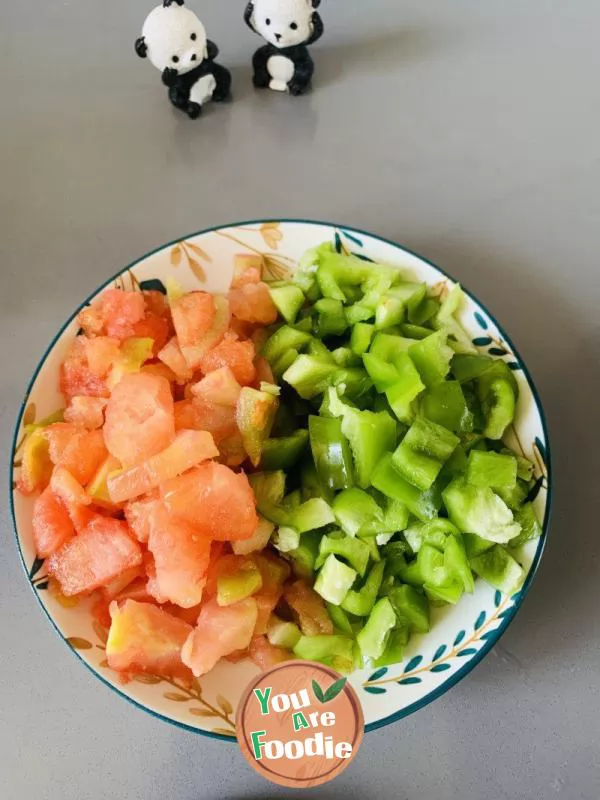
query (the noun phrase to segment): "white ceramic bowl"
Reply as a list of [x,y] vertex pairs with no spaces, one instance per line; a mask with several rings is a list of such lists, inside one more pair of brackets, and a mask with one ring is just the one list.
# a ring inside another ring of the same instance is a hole
[[[486,655],[512,621],[530,585],[543,551],[550,509],[550,462],[548,438],[541,403],[526,368],[503,329],[477,300],[467,293],[468,299],[460,320],[479,350],[502,357],[514,371],[520,390],[516,421],[506,441],[535,464],[535,506],[544,526],[544,536],[524,549],[524,561],[528,574],[521,592],[509,598],[478,580],[474,594],[465,596],[457,606],[435,610],[431,633],[412,638],[404,662],[392,667],[358,671],[350,677],[362,702],[367,731],[404,717],[427,704],[454,685]],[[292,272],[304,251],[326,240],[334,241],[337,248],[398,267],[431,286],[436,295],[447,291],[454,283],[442,270],[396,244],[364,232],[326,223],[296,220],[274,221],[259,220],[207,230],[161,247],[122,270],[97,292],[113,286],[129,289],[158,288],[170,274],[187,289],[201,288],[213,292],[226,292],[231,281],[236,255],[255,255],[265,278],[278,279]],[[93,623],[88,600],[69,600],[49,594],[43,562],[36,560],[31,531],[32,499],[11,491],[11,506],[20,555],[35,595],[58,634],[101,681],[140,708],[186,729],[232,742],[236,707],[243,690],[257,669],[250,663],[223,663],[189,689],[166,680],[143,675],[126,685],[106,666],[103,629]],[[77,330],[75,319],[80,306],[57,334],[34,374],[19,415],[13,447],[14,478],[18,473],[18,446],[22,439],[24,424],[43,418],[65,405],[58,389],[59,366]]]

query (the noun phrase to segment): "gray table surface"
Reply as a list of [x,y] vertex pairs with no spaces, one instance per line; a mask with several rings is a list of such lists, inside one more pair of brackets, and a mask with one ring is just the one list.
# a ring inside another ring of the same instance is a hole
[[[2,484],[5,488],[10,435],[23,391],[47,343],[71,310],[112,272],[155,245],[206,226],[259,216],[297,216],[339,220],[396,239],[443,266],[483,299],[511,333],[536,380],[548,414],[555,467],[555,504],[549,544],[535,586],[501,644],[460,684],[430,706],[398,724],[368,735],[356,762],[335,783],[312,793],[326,800],[348,796],[434,800],[597,799],[600,793],[600,669],[598,492],[600,292],[600,101],[598,92],[600,7],[596,0],[487,0],[323,0],[326,37],[313,49],[318,65],[316,91],[302,100],[252,90],[249,59],[259,41],[242,25],[243,0],[194,0],[235,79],[235,103],[210,109],[203,120],[193,124],[168,106],[158,72],[135,57],[132,46],[149,4],[140,0],[40,0],[27,4],[6,1],[0,5],[0,295]],[[182,732],[131,707],[96,681],[67,651],[38,609],[18,562],[6,504],[0,507],[0,797],[4,800],[163,800],[200,800],[295,796],[256,777],[234,747]]]

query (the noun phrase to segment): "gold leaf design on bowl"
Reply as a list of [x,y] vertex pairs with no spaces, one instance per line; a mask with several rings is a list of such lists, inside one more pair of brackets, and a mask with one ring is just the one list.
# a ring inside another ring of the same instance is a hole
[[188,702],[191,698],[185,695],[175,692],[167,692],[162,695],[165,699],[176,702]]
[[200,717],[214,717],[219,716],[214,712],[208,709],[196,708],[190,708],[189,711],[192,715]]
[[236,736],[235,730],[231,730],[223,728],[213,728],[212,731],[213,733],[226,736],[235,738]]
[[201,259],[212,264],[212,258],[202,248],[195,244],[187,241],[181,241],[172,248],[170,254],[170,260],[173,267],[178,267],[184,261],[200,283],[205,283],[207,278],[205,271],[198,259]]
[[36,406],[34,402],[30,402],[27,406],[24,412],[23,417],[23,425],[27,425],[35,423],[36,417]]
[[218,695],[216,699],[217,704],[226,715],[229,715],[233,713],[233,708],[231,704],[227,699],[220,695]]
[[260,233],[267,246],[273,250],[277,250],[283,238],[283,235],[280,229],[280,223],[276,222],[267,222],[260,226]]
[[80,637],[68,637],[66,640],[71,647],[76,650],[88,650],[93,648],[93,644],[86,639]]

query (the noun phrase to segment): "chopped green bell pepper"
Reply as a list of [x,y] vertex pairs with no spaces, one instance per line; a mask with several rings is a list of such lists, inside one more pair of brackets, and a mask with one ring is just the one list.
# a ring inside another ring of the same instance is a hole
[[261,461],[260,467],[265,470],[289,470],[296,464],[306,449],[309,441],[308,431],[304,429],[299,429],[291,436],[268,439],[263,443]]
[[290,284],[288,285],[276,288],[269,286],[269,293],[274,304],[288,324],[293,324],[297,316],[305,301],[305,296],[301,287]]
[[387,598],[382,598],[375,605],[364,627],[357,635],[356,639],[358,643],[362,654],[365,658],[376,659],[383,655],[389,634],[396,623],[396,615],[390,602]]
[[310,399],[320,394],[328,387],[331,376],[338,368],[333,360],[325,361],[322,357],[301,354],[285,372],[282,377],[284,381],[290,384],[303,399]]
[[476,534],[468,533],[463,533],[462,536],[466,554],[469,560],[478,555],[480,555],[490,549],[494,546],[494,543],[482,538]]
[[384,392],[399,381],[399,374],[394,364],[384,360],[378,356],[371,353],[364,353],[363,358],[363,362],[366,370],[374,385],[378,392]]
[[328,336],[335,336],[343,334],[349,326],[341,300],[324,297],[316,302],[313,307],[317,315],[314,327],[316,335],[320,338],[324,338]]
[[256,593],[262,588],[263,582],[262,575],[257,565],[252,560],[248,560],[241,563],[235,574],[223,575],[219,576],[217,580],[217,602],[219,606],[227,606],[232,605]]
[[332,354],[323,342],[318,339],[313,337],[307,345],[306,348],[306,354],[313,356],[318,357],[321,361],[332,364],[336,363],[332,356]]
[[381,359],[390,363],[395,364],[398,356],[403,352],[407,352],[411,346],[417,343],[417,341],[409,339],[387,332],[377,332],[373,339],[369,349],[369,353]]
[[283,525],[280,525],[272,537],[272,544],[280,553],[287,553],[295,551],[300,546],[300,534],[295,528]]
[[390,631],[383,654],[378,658],[373,661],[373,667],[379,667],[388,666],[400,663],[403,659],[404,655],[404,650],[410,638],[410,632],[407,625],[397,623],[395,627]]
[[473,414],[469,409],[459,382],[447,380],[428,389],[423,395],[421,400],[420,413],[429,420],[442,426],[456,433],[467,433],[473,431],[474,421]]
[[317,578],[314,585],[314,590],[328,602],[334,605],[340,605],[356,579],[357,573],[355,570],[336,558],[334,554],[330,554],[326,559],[318,574]]
[[363,411],[347,408],[344,412],[341,425],[342,432],[349,442],[353,458],[356,480],[359,486],[363,488],[370,486],[371,478],[376,467],[383,455],[394,448],[396,441],[396,423],[386,411],[379,412]]
[[426,338],[435,332],[432,329],[410,323],[403,323],[400,327],[403,336],[414,340],[421,340]]
[[303,500],[307,500],[316,497],[322,498],[331,505],[334,499],[334,492],[320,482],[318,474],[311,454],[303,463],[301,469],[301,491]]
[[363,534],[372,535],[383,519],[382,511],[376,501],[366,492],[357,488],[349,488],[339,493],[333,502],[332,509],[338,523],[349,537],[353,537]]
[[353,639],[346,636],[321,634],[312,636],[301,636],[293,650],[294,654],[300,659],[320,662],[333,667],[343,674],[352,671],[354,664],[354,658]]
[[244,448],[254,466],[258,466],[261,459],[263,444],[269,436],[272,428],[279,403],[278,398],[269,393],[244,386],[241,390],[237,403],[236,412],[236,422],[242,437]]
[[456,535],[460,533],[454,524],[447,519],[443,518],[437,518],[426,523],[416,522],[410,525],[404,532],[404,536],[407,542],[414,553],[418,553],[423,544],[429,544],[434,546],[441,550],[444,550],[447,538],[451,535]]
[[262,349],[262,355],[273,365],[280,358],[291,350],[295,350],[299,351],[309,342],[311,338],[310,334],[287,325],[283,325],[267,340]]
[[296,549],[286,554],[286,557],[291,560],[293,570],[295,575],[300,578],[308,579],[312,579],[316,566],[316,561],[322,536],[322,531],[318,530],[304,533],[300,538],[300,544]]
[[340,606],[327,603],[327,610],[335,628],[341,633],[354,637],[354,630],[346,612]]
[[267,638],[272,645],[289,649],[293,649],[296,645],[301,637],[301,631],[295,623],[282,620],[272,614],[267,627]]
[[503,378],[499,378],[488,384],[484,390],[480,381],[479,394],[483,412],[485,417],[484,435],[489,438],[497,440],[501,439],[507,428],[513,421],[516,409],[516,398],[515,393],[509,381]]
[[290,349],[283,354],[275,361],[271,364],[274,377],[278,379],[289,369],[299,356],[299,351],[295,349]]
[[367,616],[370,612],[374,605],[382,582],[385,569],[385,562],[382,560],[373,565],[361,589],[356,590],[350,589],[342,603],[343,609],[349,613],[362,617]]
[[510,548],[516,548],[520,547],[529,541],[540,537],[542,532],[542,527],[538,519],[534,509],[533,504],[529,502],[522,506],[517,512],[515,516],[516,521],[521,525],[521,533],[509,542]]
[[370,554],[370,550],[369,546],[359,539],[352,537],[340,532],[334,532],[322,537],[320,544],[319,553],[316,564],[317,568],[321,566],[329,555],[333,554],[345,559],[354,570],[362,577],[365,573],[368,565]]
[[300,534],[310,531],[319,529],[335,522],[335,517],[328,503],[324,500],[320,498],[313,498],[306,501],[292,511],[290,515],[290,525],[296,529]]
[[368,351],[375,332],[375,328],[373,324],[359,322],[353,325],[350,340],[350,348],[356,355],[361,356]]
[[331,353],[333,360],[341,367],[348,368],[360,366],[362,365],[362,359],[348,347],[339,347]]
[[325,417],[309,416],[309,431],[310,443],[314,461],[320,481],[327,488],[337,490],[347,488],[353,485],[353,479],[352,458],[348,442],[342,431],[342,420],[336,417],[329,418]]
[[427,492],[421,492],[415,487],[406,481],[395,468],[392,461],[392,454],[387,453],[383,456],[375,470],[372,477],[372,485],[388,497],[403,503],[411,513],[422,521],[427,521],[435,518],[441,506],[442,497],[435,483]]
[[476,450],[472,450],[469,455],[466,479],[469,484],[481,487],[489,487],[493,489],[505,489],[509,491],[515,487],[517,479],[517,460],[511,455],[505,455],[492,452],[487,452]]
[[390,405],[396,416],[400,421],[410,424],[414,418],[414,401],[425,388],[418,371],[408,353],[404,352],[396,356],[394,364],[398,374],[397,381],[386,390],[386,396]]
[[447,345],[447,336],[445,332],[439,331],[411,345],[408,351],[423,381],[427,387],[431,387],[443,381],[450,370],[450,362],[454,352]]
[[346,399],[357,401],[367,393],[372,387],[372,382],[365,370],[360,367],[353,367],[351,368],[340,368],[332,374],[331,382]]
[[480,555],[471,558],[470,563],[472,570],[485,581],[495,588],[507,594],[512,594],[520,588],[524,575],[524,571],[507,549],[499,545],[494,545],[491,549]]
[[406,311],[404,301],[390,294],[383,294],[376,307],[375,316],[375,326],[377,330],[385,329],[399,324],[404,320]]
[[482,488],[469,485],[462,478],[456,478],[443,492],[443,500],[451,520],[463,533],[475,533],[485,539],[498,543],[505,543],[516,537],[521,531],[521,526],[514,520],[512,512],[503,500],[488,487]]
[[433,484],[443,465],[449,458],[459,442],[459,438],[442,426],[419,417],[413,424],[404,438],[392,456],[392,463],[402,477],[422,491],[428,490]]
[[404,585],[393,587],[387,595],[397,616],[399,622],[404,621],[410,628],[418,633],[427,633],[430,629],[430,618],[429,605],[426,596],[410,585]]
[[407,544],[402,541],[395,541],[389,543],[382,548],[382,554],[385,559],[386,566],[385,569],[385,575],[395,577],[400,575],[407,565],[406,560],[406,555],[409,551]]

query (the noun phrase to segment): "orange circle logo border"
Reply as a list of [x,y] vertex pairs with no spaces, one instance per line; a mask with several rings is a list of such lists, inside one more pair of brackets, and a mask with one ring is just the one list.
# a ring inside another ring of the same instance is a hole
[[[289,788],[311,788],[330,782],[349,766],[356,755],[364,737],[364,716],[357,694],[347,682],[330,700],[317,698],[313,686],[319,689],[322,682],[330,687],[342,677],[332,669],[316,662],[304,661],[290,661],[278,665],[254,678],[245,690],[239,703],[236,716],[237,738],[244,757],[257,772],[270,782]],[[269,735],[281,744],[299,740],[303,734],[322,742],[323,755],[318,753],[285,758],[281,755],[268,759],[256,757],[252,734],[264,737],[258,749],[270,744]],[[264,711],[265,707],[282,696],[288,697],[288,706]],[[340,756],[336,755],[336,747],[351,745],[351,754]],[[301,728],[296,728],[296,721],[302,723]],[[327,698],[327,690],[320,693]],[[332,741],[337,732],[337,742]]]

